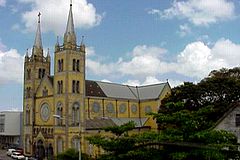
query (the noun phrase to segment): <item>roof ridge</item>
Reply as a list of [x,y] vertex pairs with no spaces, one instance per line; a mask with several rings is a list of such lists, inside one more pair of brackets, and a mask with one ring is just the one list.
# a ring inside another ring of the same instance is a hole
[[118,85],[129,87],[135,87],[133,88],[137,87],[140,88],[145,87],[154,86],[162,84],[167,84],[167,82],[163,82],[154,84],[144,85],[135,86],[131,85],[123,84],[115,82],[106,82],[99,80],[85,80],[87,81],[91,81],[103,83],[109,84]]

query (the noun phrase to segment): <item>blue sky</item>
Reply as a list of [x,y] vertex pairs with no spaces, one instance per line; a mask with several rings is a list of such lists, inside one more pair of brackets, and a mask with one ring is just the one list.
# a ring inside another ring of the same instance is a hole
[[[224,67],[229,68],[239,66],[240,52],[240,23],[239,16],[240,2],[237,0],[162,0],[113,0],[109,1],[97,0],[73,0],[73,10],[75,27],[79,44],[83,35],[87,49],[87,62],[86,67],[87,79],[112,82],[131,85],[143,85],[164,82],[168,79],[171,85],[175,86],[185,81],[197,82],[208,75],[211,70],[218,69]],[[0,106],[0,110],[22,110],[22,84],[23,58],[27,49],[31,50],[34,42],[38,12],[41,12],[41,24],[43,45],[45,51],[49,48],[51,53],[52,61],[54,56],[54,46],[56,42],[56,37],[60,35],[60,43],[62,39],[66,25],[69,6],[69,0],[0,0]]]

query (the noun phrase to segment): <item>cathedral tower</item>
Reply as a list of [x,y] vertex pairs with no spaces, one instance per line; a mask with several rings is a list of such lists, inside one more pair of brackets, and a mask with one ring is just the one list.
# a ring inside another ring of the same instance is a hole
[[[56,125],[65,125],[65,131],[56,128],[54,133],[56,133],[54,138],[58,147],[56,151],[60,153],[64,145],[67,148],[73,144],[69,141],[75,136],[77,140],[76,143],[79,143],[79,136],[78,138],[79,131],[78,127],[82,124],[84,117],[84,108],[85,86],[85,46],[81,41],[81,45],[77,45],[76,35],[74,28],[74,23],[72,9],[72,3],[70,6],[67,23],[66,30],[64,34],[64,38],[63,45],[60,45],[58,41],[55,46],[54,72],[54,97],[55,113],[63,118],[56,120]],[[64,144],[62,147],[60,146]]]
[[50,75],[50,58],[49,51],[46,57],[44,57],[43,52],[41,33],[40,22],[40,16],[41,14],[39,12],[38,18],[37,29],[31,57],[30,55],[29,57],[28,50],[25,56],[24,69],[24,94],[23,99],[24,121],[24,149],[26,153],[27,154],[32,152],[31,141],[32,143],[32,133],[35,123],[36,118],[35,115],[35,97],[37,89],[40,83],[44,76]]

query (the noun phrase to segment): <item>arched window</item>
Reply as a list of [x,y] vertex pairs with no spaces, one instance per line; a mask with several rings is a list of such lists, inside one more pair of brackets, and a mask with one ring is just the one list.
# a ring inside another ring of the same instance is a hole
[[59,59],[58,62],[58,72],[64,71],[63,70],[63,59]]
[[73,59],[72,66],[74,72],[76,68],[75,64],[76,66],[76,59]]
[[78,151],[79,151],[80,143],[80,139],[77,137],[73,137],[72,140],[72,148],[73,148]]
[[57,94],[62,94],[63,92],[63,81],[57,81]]
[[80,71],[80,61],[78,59],[76,65],[76,70],[79,71]]
[[27,69],[26,78],[27,80],[31,79],[31,69]]
[[62,138],[60,137],[58,137],[57,140],[57,154],[64,152],[63,151],[63,147],[64,143],[63,145],[64,142]]
[[80,119],[80,106],[78,102],[75,102],[72,107],[72,117],[73,115],[72,119],[73,123],[74,126],[79,125]]
[[42,95],[43,97],[48,96],[48,91],[46,87],[47,86],[45,86],[42,92]]
[[63,106],[61,102],[59,102],[58,101],[57,105],[56,109],[57,107],[56,115],[59,115],[60,118],[57,118],[56,121],[56,125],[62,125],[62,121],[63,111]]

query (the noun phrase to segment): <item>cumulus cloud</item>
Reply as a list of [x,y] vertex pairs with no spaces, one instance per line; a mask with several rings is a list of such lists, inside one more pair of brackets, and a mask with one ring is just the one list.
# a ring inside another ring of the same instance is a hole
[[155,75],[159,72],[159,68],[162,68],[163,73],[166,68],[165,67],[165,62],[162,62],[161,59],[167,51],[166,49],[160,47],[141,45],[137,45],[133,50],[131,54],[132,55],[132,59],[128,61],[121,61],[119,64],[118,70],[123,74],[136,75]]
[[[131,86],[141,86],[155,84],[168,82],[165,80],[160,80],[157,78],[153,76],[147,76],[144,81],[140,82],[140,80],[129,80],[123,83],[123,84]],[[177,80],[173,80],[172,79],[168,80],[168,81],[171,87],[175,87],[179,85],[183,84],[183,81]]]
[[[105,76],[114,75],[142,77],[147,77],[145,85],[149,80],[151,84],[159,81],[153,77],[155,77],[167,73],[176,73],[190,78],[199,79],[203,78],[208,75],[211,70],[218,69],[225,67],[230,68],[239,65],[238,61],[240,58],[240,53],[238,52],[240,49],[240,44],[236,44],[228,39],[221,38],[210,46],[200,41],[198,41],[187,44],[185,48],[174,57],[170,60],[164,57],[168,54],[167,50],[160,47],[153,46],[139,45],[135,47],[130,53],[130,59],[124,59],[121,56],[117,62],[105,63],[99,60],[94,60],[90,58],[87,61],[87,65],[89,72],[92,72],[93,74]],[[138,81],[134,80],[130,80],[125,84],[131,84],[136,85],[145,83]]]
[[5,7],[6,3],[6,0],[0,0],[0,7]]
[[11,49],[7,51],[1,51],[0,49],[0,84],[5,84],[10,82],[14,82],[21,83],[23,78],[22,76],[23,74],[23,58],[18,52],[16,49]]
[[[43,32],[52,31],[56,33],[58,35],[62,35],[64,32],[66,26],[68,13],[69,9],[69,5],[68,1],[64,0],[50,0],[52,1],[46,0],[17,0],[21,3],[26,3],[30,4],[32,10],[28,11],[27,11],[22,14],[22,20],[25,25],[25,30],[28,31],[35,31],[36,27],[38,11],[42,13],[42,28]],[[74,23],[76,28],[90,28],[99,25],[103,17],[103,15],[101,15],[96,12],[96,8],[92,4],[87,2],[87,0],[74,0],[73,3],[73,9]]]
[[235,16],[235,7],[233,2],[225,0],[212,0],[208,1],[204,0],[189,0],[187,1],[175,1],[173,2],[171,7],[162,11],[155,9],[148,11],[149,14],[152,14],[160,16],[160,18],[165,19],[171,19],[175,17],[182,19],[187,19],[187,20],[195,25],[206,25],[204,26],[221,21],[231,19]]
[[96,56],[95,55],[95,51],[94,47],[90,46],[88,47],[86,47],[86,53],[88,57]]
[[179,31],[177,33],[181,36],[179,37],[184,37],[189,34],[191,33],[191,29],[188,24],[184,24],[179,26]]

